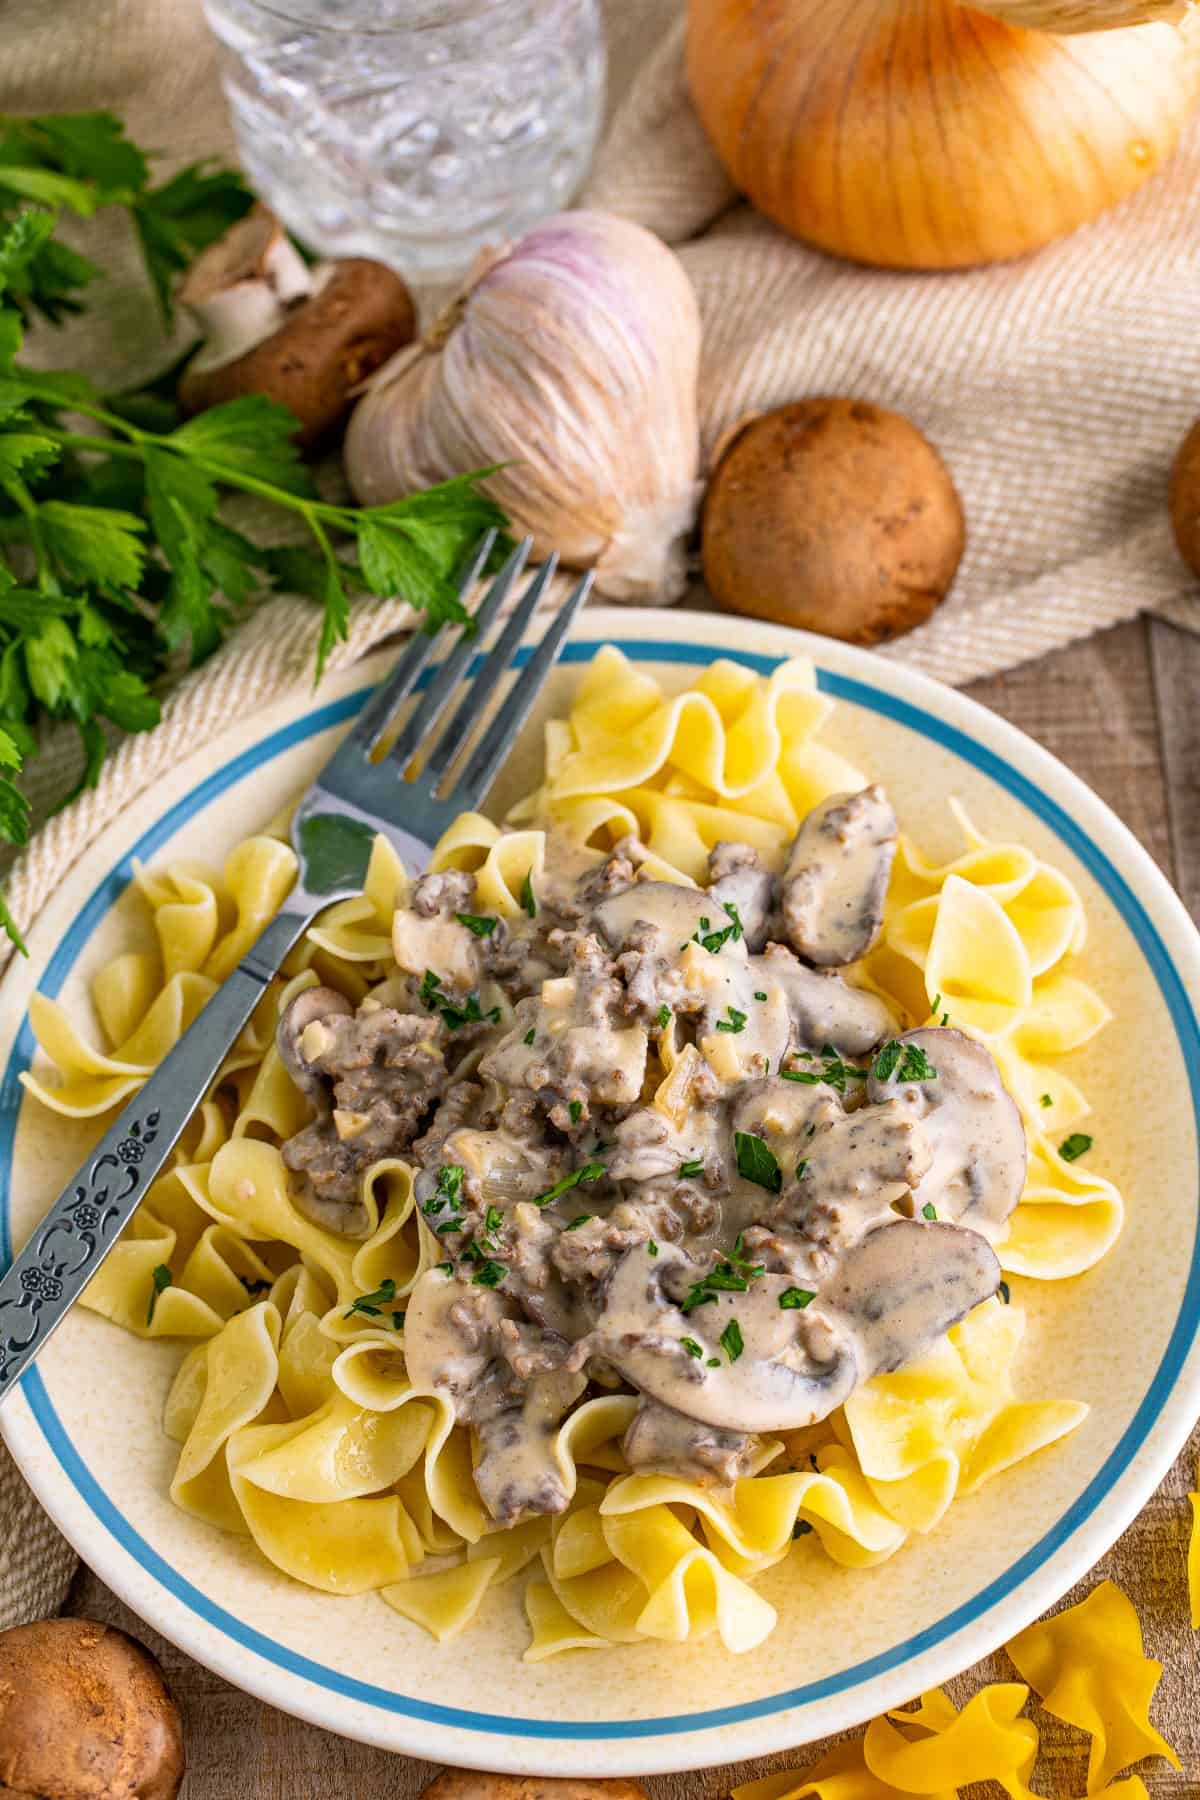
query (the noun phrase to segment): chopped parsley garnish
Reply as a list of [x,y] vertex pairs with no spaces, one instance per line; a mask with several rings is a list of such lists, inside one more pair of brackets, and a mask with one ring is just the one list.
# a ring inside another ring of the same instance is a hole
[[159,1297],[173,1282],[172,1270],[166,1264],[160,1264],[153,1269],[151,1276],[151,1291],[145,1324],[149,1327],[152,1322]]
[[797,1519],[792,1530],[792,1538],[795,1540],[800,1538],[813,1532],[814,1528],[808,1521],[801,1519]]
[[462,1189],[465,1171],[461,1165],[445,1165],[439,1171],[436,1188],[428,1200],[422,1204],[422,1214],[432,1222],[440,1213],[447,1215],[431,1225],[437,1234],[447,1231],[461,1231],[463,1227],[462,1202]]
[[940,990],[935,996],[931,1004],[930,1011],[932,1016],[936,1016],[941,1006],[942,998]]
[[522,1041],[526,1046],[530,1046],[534,1044],[536,1036],[536,1028],[531,1027],[525,1035]]
[[720,1368],[720,1363],[719,1358],[713,1357],[707,1358],[706,1367],[711,1368]]
[[747,1022],[747,1015],[729,1004],[726,1009],[728,1016],[728,1021],[718,1021],[716,1025],[716,1031],[736,1034],[743,1031]]
[[746,1292],[750,1282],[765,1273],[765,1265],[748,1263],[742,1256],[742,1242],[740,1234],[729,1257],[718,1260],[711,1271],[691,1286],[680,1306],[685,1315],[701,1305],[715,1302],[720,1292]]
[[565,1176],[550,1189],[534,1198],[534,1204],[539,1207],[544,1207],[579,1184],[592,1182],[603,1177],[606,1172],[603,1163],[587,1163],[577,1170]]
[[686,1336],[680,1339],[681,1345],[690,1357],[697,1359],[703,1359],[704,1352],[702,1346],[693,1338]]
[[1053,1102],[1051,1094],[1047,1092],[1040,1095],[1040,1105],[1044,1108],[1048,1108],[1052,1106]]
[[447,1261],[435,1265],[435,1270],[442,1273],[448,1277],[453,1274],[453,1266],[452,1262]]
[[375,1291],[358,1296],[343,1315],[347,1319],[357,1313],[370,1317],[380,1317],[385,1306],[390,1304],[395,1298],[396,1286],[395,1280],[389,1277],[384,1280]]
[[404,1329],[407,1314],[403,1311],[393,1311],[391,1316],[392,1320],[392,1328],[398,1331]]
[[495,1234],[502,1229],[504,1222],[504,1217],[501,1211],[494,1205],[489,1205],[486,1212],[484,1222],[484,1232],[481,1241],[488,1249],[495,1249]]
[[734,1318],[729,1321],[720,1335],[719,1342],[731,1363],[736,1362],[743,1353],[744,1343],[738,1320]]
[[695,1159],[680,1164],[678,1173],[681,1178],[690,1178],[702,1175],[705,1167],[703,1159]]
[[901,1081],[923,1081],[937,1078],[937,1070],[929,1061],[925,1051],[919,1046],[910,1044],[905,1047],[903,1059],[900,1066],[899,1077]]
[[647,1241],[647,1254],[653,1258],[658,1256],[659,1252],[659,1247],[656,1241],[652,1238]]
[[583,1108],[582,1102],[578,1100],[571,1100],[568,1105],[568,1112],[570,1120],[572,1124],[578,1123],[582,1115]]
[[1072,1162],[1076,1160],[1092,1148],[1094,1140],[1090,1135],[1079,1133],[1072,1133],[1059,1147],[1059,1154],[1065,1161]]
[[455,916],[458,922],[468,929],[473,935],[479,938],[490,937],[495,930],[498,923],[498,917],[490,915],[476,915],[459,911]]
[[596,1215],[584,1213],[576,1216],[564,1229],[569,1232],[577,1230],[593,1219]]
[[427,1009],[438,1012],[449,1030],[456,1030],[465,1024],[484,1022],[499,1023],[500,1010],[497,1005],[485,1013],[481,1012],[477,993],[472,993],[460,1004],[442,991],[441,979],[434,971],[426,969],[417,995]]
[[804,1178],[808,1171],[810,1165],[808,1159],[801,1159],[797,1164],[795,1170],[795,1179],[800,1180]]
[[1003,1279],[998,1285],[997,1291],[1000,1298],[1005,1305],[1010,1304],[1011,1298],[1011,1294],[1009,1286]]
[[526,875],[520,893],[520,903],[523,909],[531,919],[536,917],[538,908],[532,885],[531,870]]
[[660,1006],[657,1015],[657,1024],[660,1030],[665,1030],[671,1021],[672,1015],[671,1009],[665,1003]]
[[885,1081],[891,1078],[900,1062],[902,1051],[898,1040],[889,1040],[877,1055],[871,1069],[871,1075],[876,1080]]
[[761,1002],[766,1002],[768,998],[766,991],[755,991],[754,996],[755,1000]]
[[472,1284],[494,1289],[500,1286],[504,1280],[507,1272],[505,1265],[493,1260],[486,1260],[477,1270],[472,1279]]
[[734,1132],[734,1141],[736,1164],[740,1176],[773,1193],[778,1193],[782,1185],[782,1177],[778,1162],[773,1153],[761,1137],[751,1133]]
[[815,1291],[808,1290],[793,1286],[786,1289],[779,1295],[778,1304],[782,1310],[804,1310],[816,1297]]
[[935,1221],[938,1217],[935,1205],[931,1202],[926,1202],[921,1209],[923,1218],[928,1221]]
[[808,1085],[817,1085],[821,1078],[814,1072],[781,1068],[780,1073],[781,1078],[797,1083]]
[[822,1051],[823,1065],[821,1079],[839,1093],[845,1093],[847,1080],[864,1080],[867,1072],[844,1061],[836,1050],[826,1044]]
[[737,906],[731,902],[723,902],[723,908],[732,923],[722,929],[713,929],[709,917],[701,916],[699,929],[693,936],[692,941],[697,942],[711,954],[717,954],[728,941],[738,942],[743,937],[743,927]]

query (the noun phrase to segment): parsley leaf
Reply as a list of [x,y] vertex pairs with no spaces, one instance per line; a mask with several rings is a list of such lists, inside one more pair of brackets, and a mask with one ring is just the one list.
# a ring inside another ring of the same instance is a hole
[[564,1229],[569,1232],[580,1228],[593,1219],[597,1215],[587,1214],[576,1215]]
[[[383,1311],[395,1298],[396,1284],[393,1278],[387,1277],[376,1290],[357,1297],[343,1314],[343,1318],[350,1318],[357,1314],[372,1318],[381,1317]],[[392,1317],[399,1317],[403,1320],[403,1313]]]
[[476,938],[489,938],[497,928],[498,920],[496,916],[473,914],[461,912],[455,914],[456,920],[469,930]]
[[777,1159],[763,1139],[754,1134],[739,1131],[734,1133],[735,1156],[738,1172],[742,1177],[764,1188],[769,1192],[778,1193],[782,1185],[782,1176]]
[[815,1291],[793,1286],[786,1289],[779,1295],[778,1304],[782,1310],[803,1310],[816,1298]]
[[571,1124],[578,1123],[582,1115],[583,1108],[582,1103],[578,1100],[571,1100],[568,1105],[568,1113]]
[[726,1009],[728,1016],[728,1021],[718,1021],[716,1025],[716,1031],[737,1034],[743,1031],[747,1022],[747,1015],[729,1004]]
[[885,1081],[891,1078],[899,1064],[902,1052],[898,1040],[889,1040],[878,1053],[871,1069],[871,1076],[878,1081]]
[[679,1167],[678,1173],[681,1178],[690,1178],[703,1175],[705,1167],[704,1159],[695,1159],[682,1163]]
[[658,1026],[660,1030],[665,1030],[671,1021],[672,1015],[671,1009],[664,1003],[658,1010],[656,1017]]
[[146,1327],[151,1326],[159,1297],[173,1282],[172,1270],[166,1265],[160,1264],[153,1269],[151,1276],[152,1286],[146,1318]]
[[899,1070],[899,1078],[901,1082],[930,1080],[937,1079],[938,1071],[930,1062],[924,1050],[919,1046],[909,1044],[904,1047],[904,1053]]
[[1052,1096],[1047,1091],[1040,1096],[1040,1105],[1044,1108],[1050,1108],[1053,1104]]
[[525,1046],[532,1046],[536,1038],[536,1028],[531,1027],[524,1036],[522,1041]]
[[744,1350],[743,1336],[737,1318],[728,1321],[718,1340],[732,1364],[740,1358]]
[[550,1189],[535,1198],[533,1203],[540,1208],[546,1206],[577,1185],[594,1182],[604,1176],[606,1172],[603,1164],[591,1162],[562,1178]]
[[1082,1133],[1072,1133],[1059,1147],[1059,1154],[1066,1162],[1073,1162],[1083,1155],[1092,1148],[1094,1140],[1090,1135]]
[[523,909],[531,919],[536,917],[538,909],[533,889],[531,870],[526,875],[520,891],[520,903]]
[[472,1278],[472,1284],[492,1289],[499,1287],[504,1280],[507,1273],[506,1265],[491,1259],[479,1266]]
[[932,1202],[926,1202],[921,1209],[921,1216],[927,1221],[934,1221],[938,1218],[936,1207]]
[[704,1353],[702,1346],[694,1339],[689,1336],[684,1336],[679,1340],[681,1345],[689,1356],[695,1359],[703,1359]]

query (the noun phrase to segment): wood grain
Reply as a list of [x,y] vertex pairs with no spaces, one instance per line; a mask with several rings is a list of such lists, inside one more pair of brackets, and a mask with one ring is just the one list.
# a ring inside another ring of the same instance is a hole
[[[1194,909],[1200,902],[1200,641],[1165,626],[1137,621],[1027,666],[977,683],[968,691],[1041,742],[1092,785],[1127,823],[1164,870],[1177,879]],[[411,1800],[434,1773],[434,1767],[351,1743],[278,1713],[226,1684],[149,1631],[88,1571],[78,1577],[65,1610],[123,1624],[159,1652],[184,1712],[189,1754],[188,1800],[359,1800]],[[1104,1574],[1119,1582],[1138,1604],[1149,1650],[1166,1664],[1155,1719],[1184,1760],[1181,1774],[1156,1761],[1140,1770],[1154,1800],[1179,1800],[1200,1794],[1200,1650],[1188,1622],[1186,1563],[1189,1516],[1186,1494],[1195,1484],[1200,1431],[1154,1498],[1092,1575],[1068,1598],[1080,1598]],[[1038,1711],[1043,1747],[1035,1785],[1053,1800],[1085,1792],[1086,1741]],[[647,1780],[653,1800],[720,1800],[734,1783],[771,1769],[805,1765],[820,1753],[818,1747],[759,1763]],[[1014,1675],[1001,1652],[950,1684],[959,1703],[984,1680]],[[1167,755],[1160,744],[1160,718],[1170,729]]]

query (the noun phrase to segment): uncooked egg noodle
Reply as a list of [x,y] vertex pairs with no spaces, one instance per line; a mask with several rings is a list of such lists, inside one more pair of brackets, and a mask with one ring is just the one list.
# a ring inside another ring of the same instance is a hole
[[[363,1171],[353,1236],[302,1206],[281,1150],[312,1115],[276,1044],[278,1018],[309,988],[335,989],[354,1006],[398,976],[392,926],[411,884],[389,846],[378,840],[362,895],[333,906],[307,934],[241,1034],[174,1155],[85,1295],[85,1304],[139,1336],[191,1340],[166,1404],[165,1431],[181,1445],[171,1498],[211,1527],[249,1535],[266,1558],[295,1579],[337,1594],[371,1590],[442,1642],[466,1628],[495,1587],[523,1578],[531,1661],[576,1649],[716,1634],[733,1653],[759,1645],[777,1620],[754,1580],[780,1561],[824,1555],[850,1571],[897,1555],[910,1535],[933,1531],[951,1503],[1072,1430],[1087,1409],[1069,1400],[1020,1397],[1016,1381],[1024,1319],[1017,1286],[976,1306],[916,1360],[865,1381],[821,1424],[762,1436],[745,1473],[723,1487],[628,1468],[621,1447],[637,1395],[592,1386],[556,1427],[550,1457],[564,1507],[498,1527],[473,1480],[479,1446],[443,1391],[422,1390],[407,1373],[405,1299],[446,1253],[415,1198],[416,1165],[383,1156]],[[516,922],[552,858],[598,864],[627,833],[641,840],[644,877],[688,887],[706,880],[709,852],[723,839],[750,844],[777,871],[805,815],[831,796],[864,788],[870,778],[821,740],[834,708],[803,659],[784,663],[767,679],[720,660],[677,695],[606,647],[583,674],[569,714],[545,727],[545,780],[501,826],[473,813],[457,820],[436,848],[432,869],[471,872],[475,915]],[[1088,929],[1081,898],[1066,876],[1019,843],[992,841],[954,804],[962,849],[942,864],[901,836],[875,948],[847,972],[851,984],[883,998],[906,1029],[951,1022],[989,1048],[1020,1113],[1028,1144],[1028,1182],[996,1250],[1006,1275],[1047,1282],[1075,1275],[1103,1257],[1122,1226],[1117,1188],[1059,1151],[1089,1107],[1058,1061],[1094,1036],[1110,1016],[1100,996],[1073,971]],[[54,1001],[34,995],[29,1015],[42,1053],[25,1086],[41,1106],[98,1123],[139,1088],[285,898],[296,871],[284,834],[268,829],[236,845],[219,870],[182,858],[135,876],[148,921],[143,947],[109,961],[93,978],[90,1029]],[[679,1100],[681,1063],[701,1054],[665,1031],[649,1060],[646,1092]],[[512,1004],[497,984],[479,995],[507,1026]],[[879,1765],[910,1755],[894,1732]],[[480,1052],[464,1047],[458,1074],[471,1074]]]

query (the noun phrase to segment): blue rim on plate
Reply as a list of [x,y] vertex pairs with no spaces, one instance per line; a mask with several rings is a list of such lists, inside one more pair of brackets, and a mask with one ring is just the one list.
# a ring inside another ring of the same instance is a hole
[[[20,1384],[45,1441],[70,1481],[101,1524],[144,1569],[197,1616],[267,1661],[330,1692],[397,1714],[458,1729],[536,1739],[624,1739],[697,1732],[775,1714],[846,1691],[893,1669],[957,1633],[1015,1590],[1077,1532],[1143,1445],[1187,1358],[1200,1328],[1200,1225],[1199,1219],[1183,1299],[1159,1367],[1130,1424],[1100,1470],[1050,1531],[985,1588],[936,1623],[880,1654],[828,1677],[751,1702],[678,1715],[572,1723],[557,1719],[511,1718],[420,1701],[330,1669],[282,1646],[217,1605],[166,1563],[109,1500],[68,1438],[36,1366]],[[1155,977],[1171,1019],[1187,1074],[1198,1143],[1200,1139],[1200,1029],[1184,986],[1158,931],[1125,879],[1070,814],[1000,756],[938,717],[867,683],[817,667],[821,691],[882,715],[935,742],[988,776],[1043,821],[1084,865],[1118,911]],[[95,889],[71,924],[47,966],[40,992],[55,998],[98,922],[130,884],[132,858],[152,855],[184,822],[244,776],[298,743],[351,718],[373,690],[366,686],[274,732],[211,775],[150,828]],[[0,1264],[10,1260],[9,1181],[21,1089],[17,1076],[31,1064],[35,1044],[26,1018],[14,1045],[0,1087]],[[706,660],[704,646],[638,639],[617,644],[631,660],[696,665]],[[720,647],[720,655],[767,676],[784,658]],[[602,645],[596,640],[567,645],[564,662],[587,662]],[[514,660],[518,666],[531,654],[525,649]]]

